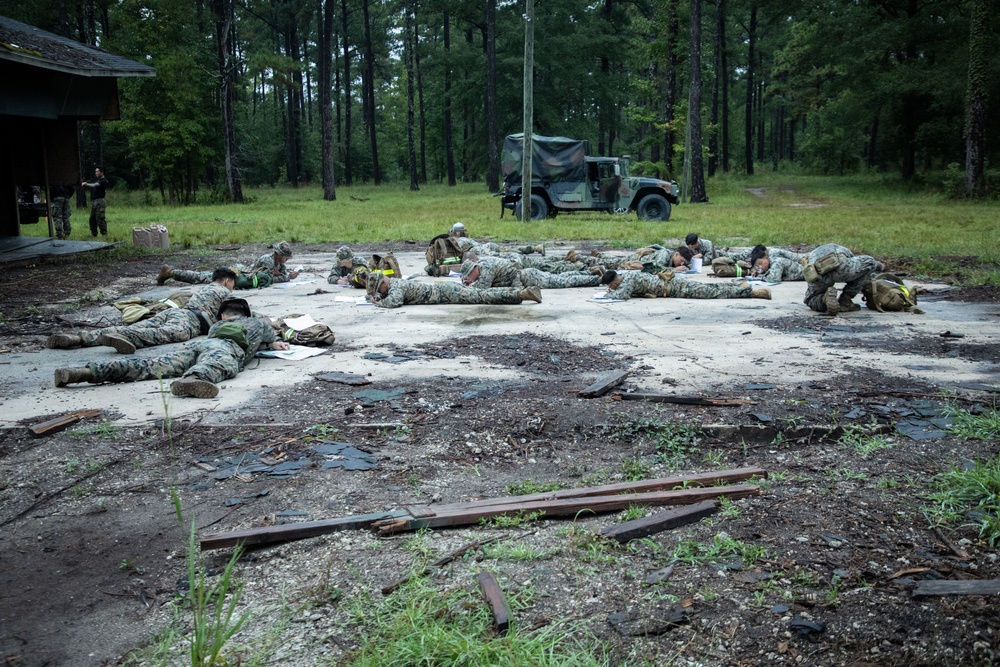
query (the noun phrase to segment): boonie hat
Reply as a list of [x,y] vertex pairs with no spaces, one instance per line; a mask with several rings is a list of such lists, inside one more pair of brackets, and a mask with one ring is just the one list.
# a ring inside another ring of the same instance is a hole
[[353,251],[347,246],[342,246],[336,251],[336,256],[338,261],[352,260],[354,255]]
[[283,257],[288,258],[292,258],[292,253],[291,248],[289,242],[283,241],[278,243],[275,247],[275,251]]

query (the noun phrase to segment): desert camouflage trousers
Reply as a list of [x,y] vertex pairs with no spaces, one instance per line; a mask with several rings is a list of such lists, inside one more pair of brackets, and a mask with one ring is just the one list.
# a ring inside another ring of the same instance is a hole
[[144,358],[136,357],[117,358],[107,361],[89,363],[88,367],[94,375],[94,382],[132,382],[162,378],[192,377],[214,383],[233,378],[238,374],[244,353],[235,342],[223,339],[206,338],[192,341],[179,348],[161,356]]
[[68,197],[54,197],[51,202],[50,206],[52,215],[54,229],[58,238],[61,239],[70,236],[71,230],[71,220],[72,208]]
[[709,283],[685,279],[679,276],[675,276],[666,284],[664,296],[674,298],[711,299],[752,298],[752,287],[746,283]]
[[188,341],[198,336],[202,330],[196,312],[185,308],[172,308],[161,312],[150,318],[130,325],[109,327],[91,331],[81,331],[80,335],[83,347],[96,346],[98,338],[102,335],[116,335],[126,339],[138,348]]
[[582,272],[554,274],[535,269],[523,269],[519,272],[520,283],[526,286],[536,286],[543,289],[554,289],[580,287],[592,287],[600,284],[600,276]]

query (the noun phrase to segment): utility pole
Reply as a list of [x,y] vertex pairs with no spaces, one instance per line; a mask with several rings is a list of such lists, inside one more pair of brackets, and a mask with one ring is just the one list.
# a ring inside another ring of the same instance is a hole
[[524,52],[523,87],[523,145],[522,166],[521,221],[527,221],[531,219],[531,192],[533,141],[532,135],[533,115],[533,45],[534,7],[533,0],[525,0],[525,29]]

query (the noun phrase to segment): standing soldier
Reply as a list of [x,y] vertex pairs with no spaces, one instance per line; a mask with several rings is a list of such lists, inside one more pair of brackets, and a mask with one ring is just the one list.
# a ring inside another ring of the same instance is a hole
[[601,283],[608,285],[608,298],[627,300],[633,297],[654,297],[708,299],[752,298],[771,299],[771,294],[767,288],[753,288],[747,283],[720,283],[712,284],[691,280],[676,276],[669,270],[656,274],[639,271],[627,270],[625,271],[608,271],[602,276]]
[[74,193],[74,185],[55,185],[50,188],[51,203],[50,201],[50,209],[57,238],[61,240],[69,237],[71,233],[71,220],[72,208],[70,203],[70,199]]
[[107,229],[106,212],[106,201],[105,203],[106,190],[109,184],[102,167],[95,167],[95,180],[92,182],[81,181],[81,185],[86,188],[91,189],[91,208],[89,222],[90,230],[93,237],[96,237],[99,230],[102,236],[106,237],[108,233]]

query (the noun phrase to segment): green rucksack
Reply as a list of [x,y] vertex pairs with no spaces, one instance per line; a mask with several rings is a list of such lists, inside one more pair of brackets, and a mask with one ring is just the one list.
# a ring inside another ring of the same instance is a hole
[[249,273],[238,273],[235,283],[235,289],[255,289],[264,288],[270,286],[273,281],[273,277],[271,273],[265,270]]
[[874,276],[862,289],[863,298],[868,308],[881,312],[892,311],[890,312],[907,311],[920,314],[924,312],[917,307],[917,287],[906,287],[901,279],[890,273],[882,273]]
[[215,324],[210,332],[210,337],[233,341],[243,349],[245,353],[249,353],[250,344],[244,326],[235,321],[222,321]]

